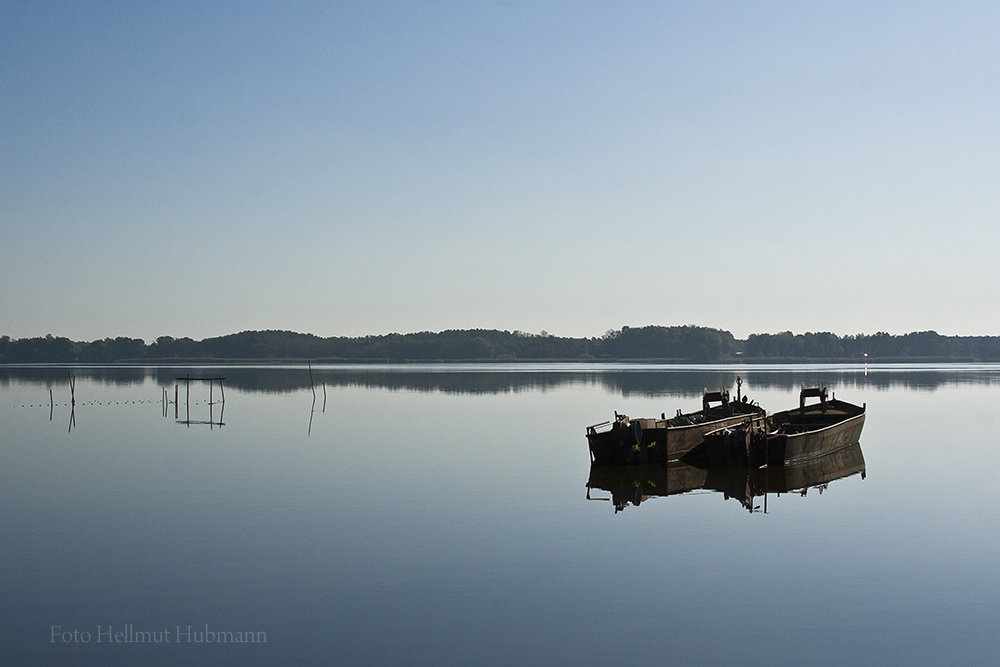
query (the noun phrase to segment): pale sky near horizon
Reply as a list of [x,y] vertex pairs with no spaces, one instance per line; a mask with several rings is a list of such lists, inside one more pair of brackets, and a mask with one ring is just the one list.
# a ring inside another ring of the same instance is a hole
[[4,2],[0,10],[0,331],[15,338],[54,334],[82,341],[112,336],[205,338],[250,329],[282,329],[332,336],[484,327],[589,337],[623,326],[698,324],[729,330],[739,338],[755,332],[903,333],[932,329],[947,335],[1000,335],[1000,314],[991,298],[1000,290],[1000,4],[989,2],[281,2]]

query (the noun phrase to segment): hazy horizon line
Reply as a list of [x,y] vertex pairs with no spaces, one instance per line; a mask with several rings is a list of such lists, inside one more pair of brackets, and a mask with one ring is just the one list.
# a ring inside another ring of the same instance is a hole
[[880,334],[899,336],[930,333],[949,338],[996,338],[999,334],[944,334],[935,329],[915,330],[902,333],[898,333],[881,330],[874,332],[839,333],[829,330],[806,331],[798,332],[787,329],[779,331],[753,332],[741,337],[724,328],[692,324],[677,325],[647,324],[638,326],[624,325],[618,328],[608,329],[598,335],[586,336],[553,334],[544,329],[538,332],[530,332],[517,329],[504,329],[480,327],[451,328],[436,330],[425,329],[405,332],[395,331],[357,335],[325,335],[304,331],[272,328],[266,329],[245,329],[228,333],[194,338],[190,336],[174,336],[165,334],[149,339],[142,337],[137,338],[123,334],[86,339],[48,333],[31,336],[16,336],[0,333],[0,337],[5,337],[13,341],[38,338],[64,338],[73,342],[91,342],[119,338],[128,338],[150,344],[163,337],[168,337],[177,340],[187,338],[196,342],[250,333],[280,332],[326,339],[336,338],[357,339],[397,335],[438,334],[449,332],[491,331],[535,337],[545,336],[557,338],[586,340],[599,339],[613,331],[619,332],[625,329],[642,329],[651,327],[666,328],[692,328],[717,331],[729,333],[737,340],[746,340],[753,335],[777,335],[790,333],[795,336],[802,335],[822,335],[827,334],[842,338],[849,336],[872,336]]

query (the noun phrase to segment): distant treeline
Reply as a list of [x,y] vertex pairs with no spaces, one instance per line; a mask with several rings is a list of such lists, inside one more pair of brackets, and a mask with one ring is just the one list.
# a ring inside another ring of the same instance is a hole
[[356,337],[324,337],[287,331],[250,331],[198,341],[164,336],[147,345],[144,340],[122,337],[80,343],[56,336],[16,339],[0,336],[0,363],[71,363],[261,361],[308,360],[335,362],[520,361],[562,360],[585,361],[759,362],[764,361],[1000,361],[1000,337],[946,337],[932,331],[895,335],[883,333],[840,336],[830,333],[804,333],[753,334],[741,341],[727,331],[697,326],[648,326],[639,328],[623,327],[592,338],[565,338],[550,335],[479,329]]

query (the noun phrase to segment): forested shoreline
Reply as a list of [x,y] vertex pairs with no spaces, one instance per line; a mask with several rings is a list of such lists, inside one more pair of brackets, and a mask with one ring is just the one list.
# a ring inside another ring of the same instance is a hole
[[455,330],[355,337],[324,337],[287,331],[250,331],[200,340],[163,336],[148,344],[144,340],[122,337],[83,342],[52,336],[16,339],[0,335],[0,363],[157,363],[268,362],[306,360],[321,362],[422,362],[445,361],[493,362],[516,361],[643,361],[709,363],[744,361],[752,363],[810,361],[820,362],[1000,361],[1000,336],[944,336],[930,330],[899,335],[884,333],[839,336],[831,333],[803,333],[752,334],[746,339],[736,339],[730,332],[703,326],[650,326],[610,330],[600,337],[578,338],[483,329]]

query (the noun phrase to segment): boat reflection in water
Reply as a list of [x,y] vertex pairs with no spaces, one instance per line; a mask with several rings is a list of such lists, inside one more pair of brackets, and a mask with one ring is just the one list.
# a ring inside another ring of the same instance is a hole
[[[816,488],[821,493],[830,482],[858,474],[865,478],[865,463],[860,444],[855,443],[831,453],[799,463],[767,466],[759,468],[701,468],[679,462],[661,465],[624,466],[592,464],[587,489],[587,500],[608,500],[613,503],[616,513],[631,505],[637,506],[651,498],[689,493],[697,491],[708,491],[722,493],[725,499],[736,498],[749,512],[766,511],[767,495],[797,492],[804,496],[810,488]],[[603,491],[612,494],[609,498],[594,494]]]

